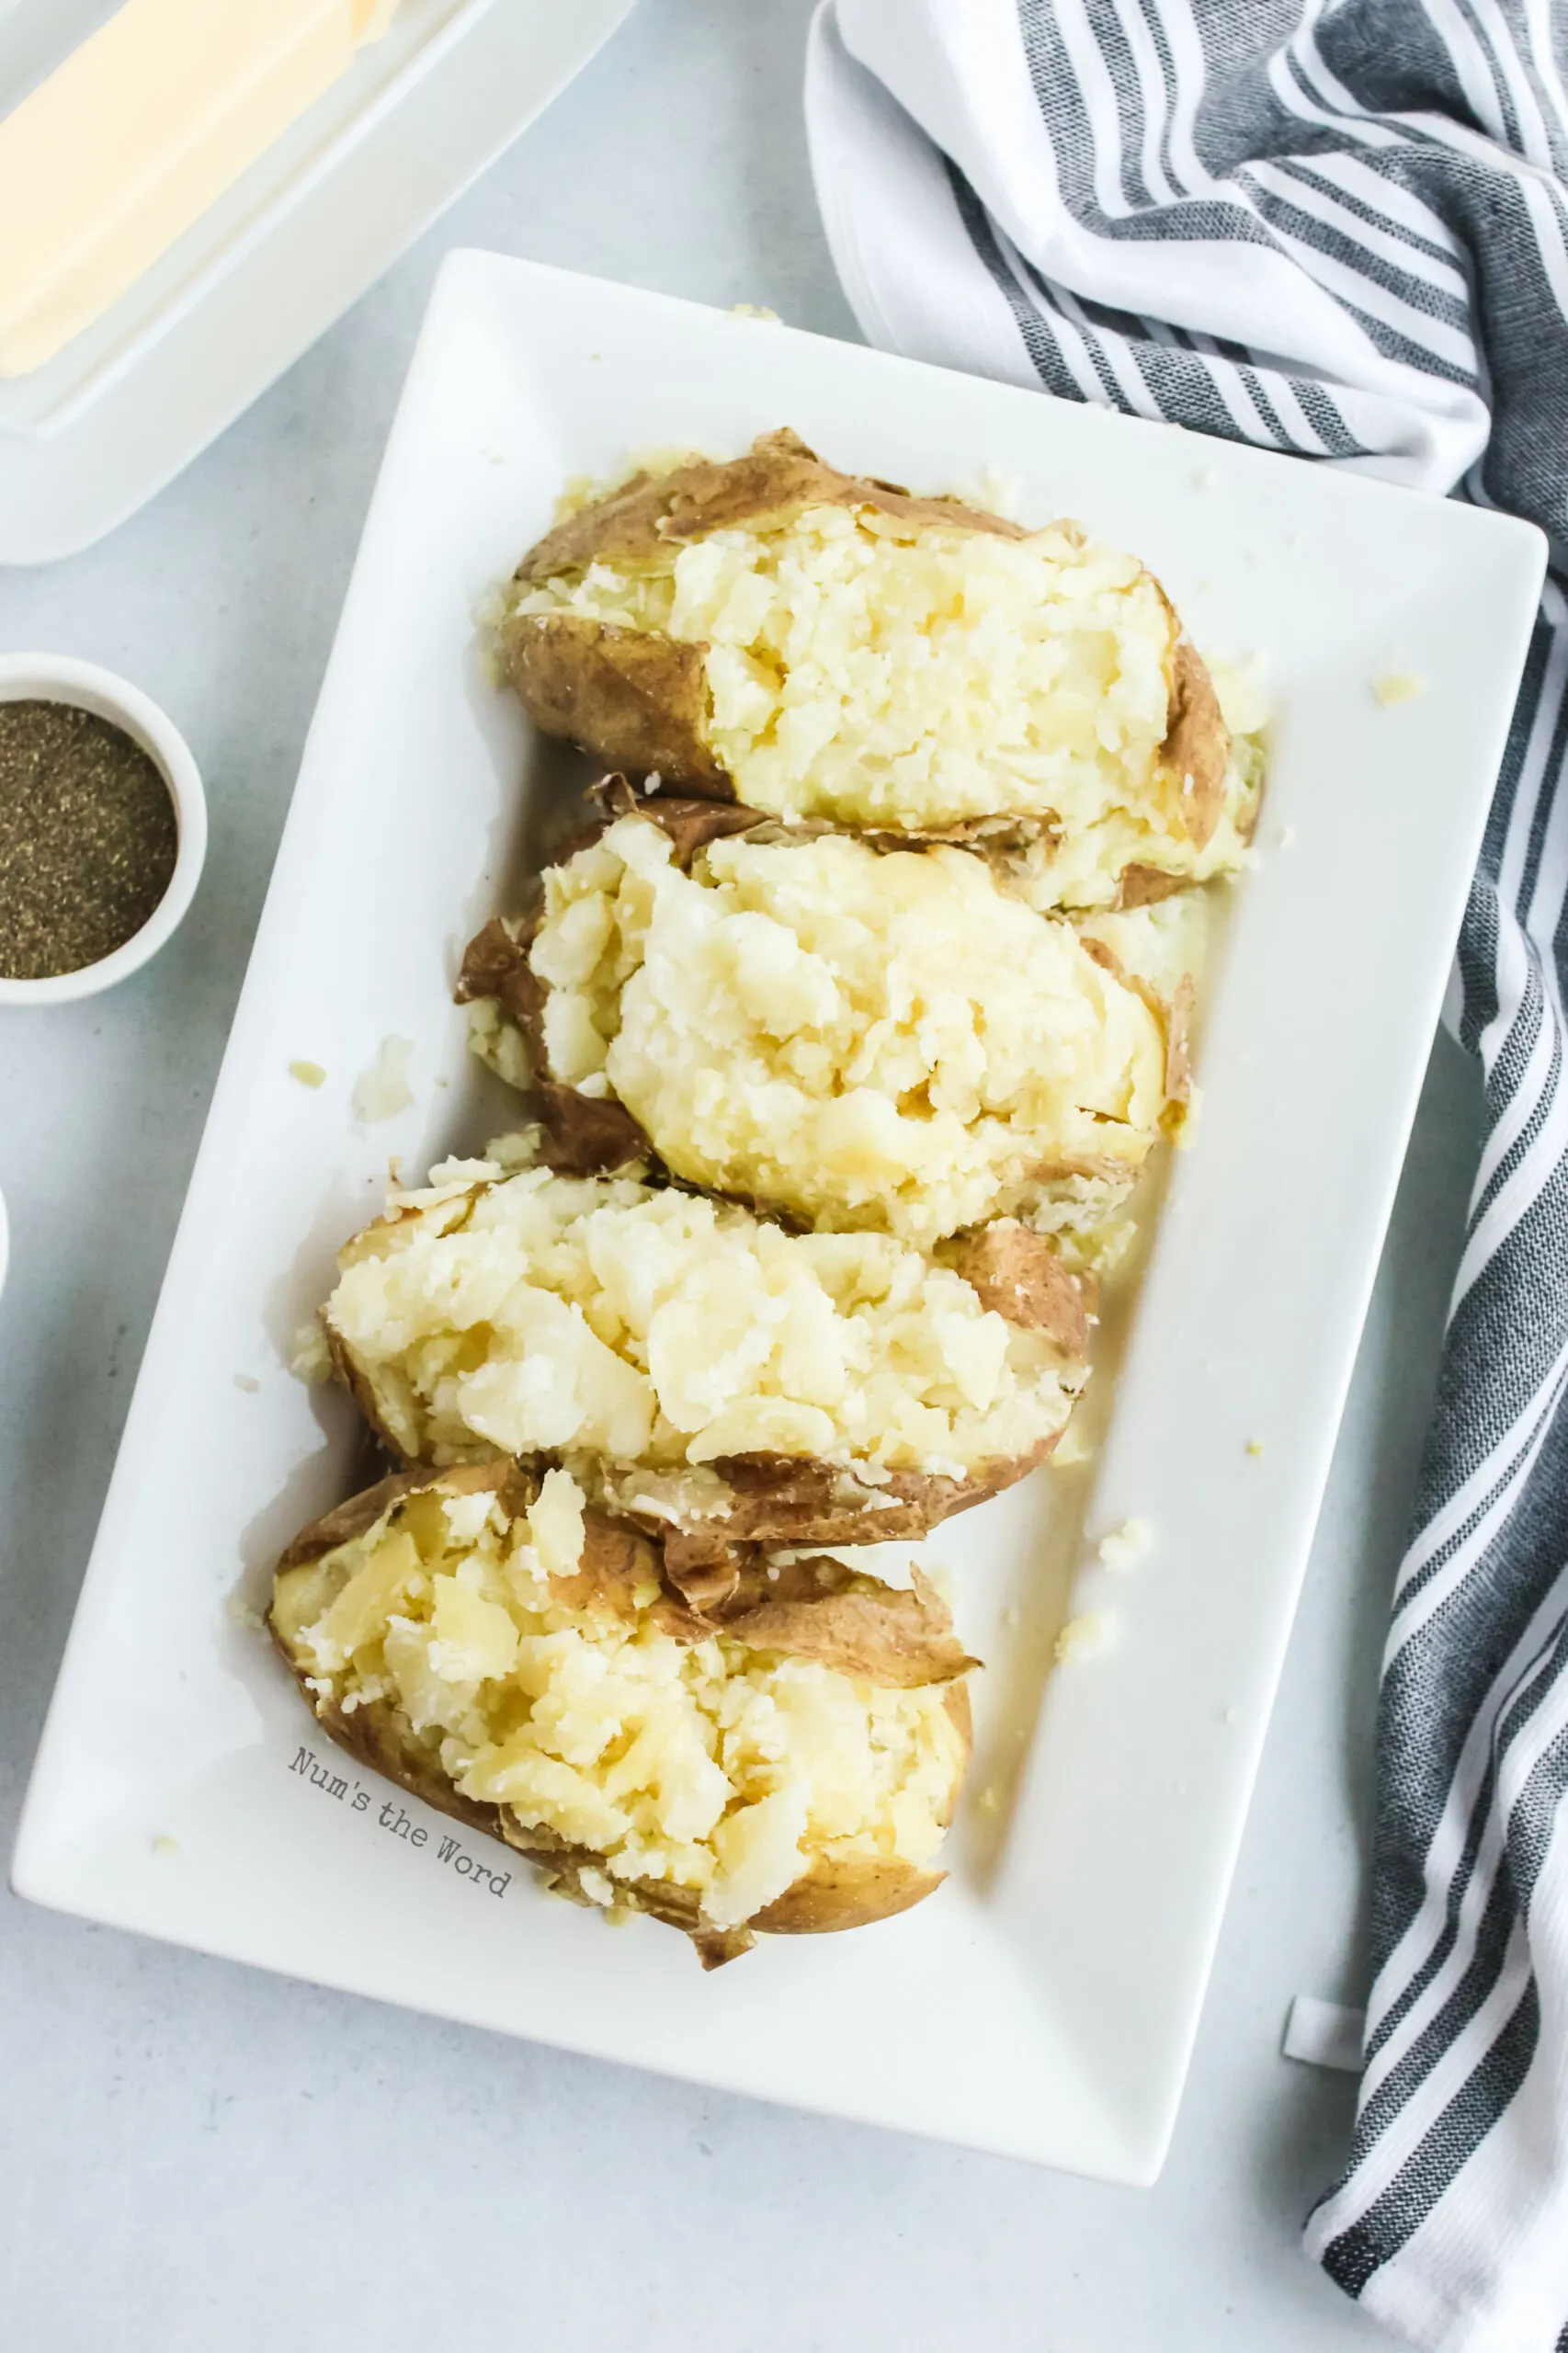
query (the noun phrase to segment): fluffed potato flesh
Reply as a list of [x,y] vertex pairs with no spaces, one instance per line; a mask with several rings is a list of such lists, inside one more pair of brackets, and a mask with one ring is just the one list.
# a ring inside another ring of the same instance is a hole
[[388,1213],[346,1246],[324,1318],[336,1361],[388,1442],[407,1461],[440,1463],[532,1453],[673,1472],[754,1453],[965,1481],[1002,1461],[1038,1459],[1063,1428],[1086,1371],[1073,1339],[996,1313],[961,1274],[884,1233],[793,1233],[735,1205],[626,1177],[573,1180],[525,1163],[535,1140],[525,1137],[502,1159],[443,1165],[426,1189],[392,1195]]
[[[1096,958],[1067,922],[1044,917],[1000,890],[984,861],[957,847],[884,851],[841,834],[794,842],[740,834],[709,844],[683,869],[668,834],[652,815],[620,816],[597,841],[546,872],[543,916],[526,951],[542,996],[536,1042],[549,1076],[590,1100],[610,1097],[625,1107],[666,1166],[689,1182],[763,1202],[824,1230],[881,1229],[923,1245],[1000,1216],[1025,1215],[1047,1226],[1100,1219],[1127,1189],[1160,1133],[1180,1122],[1168,1083],[1176,1011]],[[522,1044],[487,1006],[474,1027],[477,1048],[504,1075],[528,1080]]]
[[545,1861],[558,1848],[574,1896],[610,1910],[692,1904],[691,1930],[733,1930],[775,1905],[797,1882],[879,1867],[882,1880],[924,1893],[967,1756],[966,1716],[949,1701],[952,1680],[966,1666],[935,1597],[881,1596],[882,1615],[919,1629],[888,1681],[795,1652],[792,1624],[832,1623],[847,1589],[879,1608],[873,1581],[837,1577],[838,1592],[780,1608],[764,1599],[726,1627],[698,1620],[662,1583],[653,1548],[620,1548],[564,1472],[552,1471],[524,1510],[509,1506],[504,1490],[515,1474],[460,1472],[395,1498],[346,1540],[279,1570],[269,1620],[275,1640],[324,1722],[352,1747],[373,1719],[377,1750],[409,1785],[495,1814],[496,1834]]

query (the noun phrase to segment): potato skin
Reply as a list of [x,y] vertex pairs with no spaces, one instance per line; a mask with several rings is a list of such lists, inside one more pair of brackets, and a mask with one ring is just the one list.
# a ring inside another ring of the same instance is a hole
[[940,1885],[947,1873],[925,1870],[896,1858],[856,1857],[840,1860],[820,1858],[801,1879],[756,1915],[749,1926],[765,1933],[781,1935],[832,1933],[869,1924],[914,1907]]
[[840,1467],[811,1458],[757,1452],[715,1458],[711,1467],[729,1485],[733,1498],[721,1523],[724,1540],[787,1546],[813,1543],[845,1545],[872,1541],[918,1540],[948,1518],[1004,1491],[1046,1459],[1058,1441],[1054,1437],[1025,1456],[1008,1459],[960,1481],[931,1472],[892,1472],[877,1484],[858,1480]]
[[[829,1559],[792,1561],[769,1571],[755,1548],[715,1600],[694,1608],[689,1587],[665,1573],[665,1593],[652,1615],[676,1640],[700,1641],[721,1632],[754,1647],[807,1658],[899,1688],[947,1681],[946,1707],[962,1742],[943,1824],[950,1822],[971,1745],[970,1700],[963,1677],[978,1664],[956,1641],[947,1607],[923,1577],[911,1594],[882,1586]],[[558,1893],[587,1905],[579,1875],[603,1862],[596,1853],[515,1822],[502,1806],[469,1799],[456,1787],[394,1704],[375,1699],[350,1711],[310,1687],[307,1668],[279,1627],[275,1600],[265,1620],[271,1641],[324,1733],[364,1767],[476,1833],[494,1838],[540,1870]],[[704,1920],[696,1893],[657,1881],[617,1882],[622,1903],[683,1931],[709,1971],[752,1949],[756,1934],[825,1933],[893,1915],[931,1893],[947,1874],[887,1857],[817,1858],[802,1878],[749,1922],[723,1930]],[[463,1494],[493,1489],[509,1518],[522,1515],[539,1494],[540,1477],[524,1466],[506,1461],[390,1475],[300,1531],[279,1558],[277,1575],[310,1563],[369,1531],[399,1501],[435,1485]],[[661,1569],[660,1550],[637,1528],[591,1509],[585,1516],[585,1552],[574,1591],[562,1590],[568,1606],[616,1607],[642,1574]]]
[[1015,1220],[1001,1220],[980,1231],[960,1237],[943,1253],[945,1262],[968,1281],[983,1305],[1016,1324],[1049,1336],[1063,1361],[1084,1359],[1090,1345],[1087,1312],[1081,1287],[1043,1236]]
[[[686,1540],[692,1556],[729,1562],[746,1548],[918,1540],[949,1518],[1003,1492],[1050,1458],[1062,1433],[1057,1433],[1023,1455],[1007,1458],[961,1480],[933,1472],[896,1472],[873,1483],[844,1467],[811,1457],[759,1452],[715,1457],[708,1466],[730,1490],[723,1510],[689,1519],[626,1513],[645,1533],[661,1538],[672,1533]],[[350,1392],[381,1445],[409,1472],[440,1477],[443,1472],[409,1456],[381,1413],[374,1390],[324,1313],[321,1318],[336,1377]]]
[[[1195,648],[1185,635],[1179,635],[1173,649],[1168,731],[1160,753],[1161,779],[1172,808],[1195,849],[1202,850],[1212,837],[1223,812],[1230,747],[1229,738],[1212,681]],[[1171,609],[1172,623],[1179,626]]]
[[504,638],[509,679],[529,716],[546,735],[583,744],[615,767],[640,775],[657,774],[673,783],[733,800],[733,785],[702,737],[707,707],[706,647],[601,623],[586,616],[565,613],[516,616],[505,626]]
[[825,463],[789,427],[757,437],[748,452],[731,461],[696,458],[663,475],[642,472],[553,527],[522,559],[515,576],[530,585],[599,563],[639,564],[722,529],[779,529],[810,506],[871,509],[919,529],[933,526],[965,528],[1018,540],[1028,536],[1023,526],[951,497],[915,497],[902,487],[869,477],[851,476]]

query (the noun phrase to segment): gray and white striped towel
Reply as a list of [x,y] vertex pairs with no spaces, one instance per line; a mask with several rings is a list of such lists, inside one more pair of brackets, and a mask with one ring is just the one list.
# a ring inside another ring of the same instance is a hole
[[1347,2172],[1309,2219],[1307,2247],[1347,2292],[1416,2344],[1455,2353],[1568,2353],[1568,0],[823,0],[811,35],[806,108],[819,197],[840,277],[868,337],[894,350],[1510,509],[1542,525],[1553,541],[1550,576],[1460,950],[1457,1026],[1483,1065],[1489,1120],[1411,1545],[1400,1571],[1382,1684],[1372,1989],[1357,2134]]

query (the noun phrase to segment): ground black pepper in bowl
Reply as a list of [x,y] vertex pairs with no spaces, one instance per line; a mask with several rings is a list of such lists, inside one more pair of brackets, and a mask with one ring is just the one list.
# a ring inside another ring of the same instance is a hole
[[119,726],[75,706],[39,699],[0,701],[0,979],[42,979],[80,970],[108,956],[142,928],[164,899],[174,872],[179,839],[174,803],[160,767]]

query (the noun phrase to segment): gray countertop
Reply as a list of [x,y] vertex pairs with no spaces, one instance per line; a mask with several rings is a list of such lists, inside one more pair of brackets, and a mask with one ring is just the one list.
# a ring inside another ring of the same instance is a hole
[[[1155,2190],[1131,2193],[712,2094],[321,1992],[0,1901],[0,2340],[20,2353],[174,2353],[373,2343],[384,2353],[438,2353],[483,2336],[579,2353],[684,2346],[694,2335],[748,2352],[985,2347],[989,2353],[1325,2353],[1377,2336],[1301,2258],[1298,2225],[1345,2152],[1353,2084],[1280,2059],[1278,2036],[1293,1994],[1360,1998],[1359,1913],[1377,1657],[1478,1139],[1479,1084],[1456,1048],[1438,1040],[1394,1218],[1170,2163]],[[97,549],[44,572],[0,574],[0,649],[47,648],[93,657],[142,683],[187,732],[208,781],[214,831],[205,883],[183,931],[152,968],[105,999],[37,1014],[0,1010],[0,1180],[11,1210],[14,1263],[0,1313],[0,1834],[8,1844],[242,975],[384,434],[437,264],[452,244],[485,245],[722,304],[766,303],[792,324],[853,336],[816,219],[798,105],[807,0],[644,0],[625,30],[512,153],[179,482]]]

